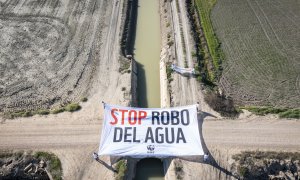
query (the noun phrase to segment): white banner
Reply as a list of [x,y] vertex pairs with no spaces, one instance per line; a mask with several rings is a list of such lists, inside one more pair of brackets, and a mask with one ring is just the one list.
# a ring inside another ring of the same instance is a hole
[[197,111],[197,105],[186,106],[182,107],[161,109],[157,108],[140,108],[124,107],[106,104],[105,105],[105,109],[102,132],[98,155],[126,156],[141,157],[157,157],[180,156],[204,155],[204,153],[202,148],[198,126]]
[[181,74],[195,74],[195,72],[194,68],[185,68],[179,67],[174,64],[172,64],[171,66],[171,70],[172,69],[177,72]]

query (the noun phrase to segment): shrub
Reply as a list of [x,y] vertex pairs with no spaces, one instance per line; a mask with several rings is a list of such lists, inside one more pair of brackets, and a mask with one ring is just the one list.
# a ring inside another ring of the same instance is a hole
[[12,113],[13,118],[18,117],[24,117],[24,114],[27,112],[23,111],[18,111],[20,112],[16,112]]
[[127,70],[131,70],[129,69],[131,64],[129,60],[125,59],[122,60],[120,60],[120,63],[119,72],[123,74],[127,72],[128,73],[132,72]]
[[56,114],[64,112],[66,110],[63,108],[57,108],[59,109],[55,109],[51,111],[51,114]]
[[170,48],[174,43],[172,40],[167,43]]
[[72,112],[77,111],[81,109],[81,106],[77,103],[70,103],[72,104],[68,104],[65,108],[64,107],[65,111]]
[[9,157],[13,155],[13,152],[5,150],[1,150],[0,153],[0,158],[5,158]]
[[267,107],[263,107],[250,106],[246,107],[242,107],[242,109],[245,109],[251,112],[252,112],[257,115],[275,114],[279,114],[279,117],[282,118],[291,118],[300,119],[300,109],[291,109],[281,108]]
[[174,163],[174,168],[176,176],[176,179],[180,180],[183,179],[184,175],[183,166],[181,161],[179,160],[175,160]]
[[249,172],[248,168],[243,166],[240,166],[238,169],[238,173],[243,177],[247,177],[249,173]]
[[88,98],[87,100],[87,97],[83,97],[82,99],[81,97],[81,102],[87,102]]
[[123,180],[125,176],[127,169],[126,159],[125,161],[124,159],[119,161],[118,161],[115,167],[117,173],[116,176],[116,180]]
[[173,81],[173,79],[171,75],[173,71],[171,67],[172,66],[168,64],[166,67],[167,78],[169,83]]
[[244,151],[231,157],[236,161],[237,165],[237,169],[238,175],[244,179],[269,179],[269,175],[274,175],[279,174],[280,170],[284,173],[293,171],[294,167],[287,164],[295,164],[295,162],[300,160],[300,152],[286,152],[264,151],[260,151]]
[[205,100],[208,104],[213,109],[221,114],[221,115],[229,117],[233,117],[238,115],[238,112],[235,107],[234,104],[233,100],[225,97],[224,95],[221,95],[217,93],[211,92],[210,92],[206,94],[205,99]]
[[168,40],[169,39],[171,38],[171,34],[169,32],[167,35]]
[[50,113],[49,110],[38,110],[36,113],[40,115],[48,115]]
[[288,110],[284,112],[280,112],[279,115],[280,118],[291,118],[300,119],[300,109],[294,109],[292,110]]
[[46,161],[47,161],[47,165],[49,162],[49,169],[50,173],[52,176],[54,180],[61,180],[62,178],[62,171],[61,162],[58,157],[54,154],[53,153],[43,152],[39,151],[34,154],[34,157],[38,159],[42,159]]
[[192,57],[197,57],[197,53],[193,51],[192,53]]
[[33,116],[32,112],[31,111],[28,111],[24,112],[25,113],[21,116],[24,117],[29,117]]

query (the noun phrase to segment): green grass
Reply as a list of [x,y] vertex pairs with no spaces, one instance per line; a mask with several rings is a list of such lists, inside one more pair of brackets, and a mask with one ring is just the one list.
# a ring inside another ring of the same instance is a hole
[[300,119],[300,109],[291,109],[289,110],[288,110],[284,112],[279,113],[279,117],[282,118],[289,118]]
[[54,154],[53,153],[43,152],[39,151],[34,154],[34,157],[38,159],[42,159],[47,162],[49,162],[50,163],[46,165],[49,165],[48,170],[49,168],[50,173],[52,176],[54,180],[61,180],[62,178],[62,169],[61,162],[58,157]]
[[284,152],[266,151],[244,151],[239,154],[233,155],[232,157],[236,162],[237,160],[240,164],[244,164],[248,158],[259,159],[272,159],[285,160],[289,159],[296,160],[300,160],[300,153],[298,152]]
[[13,152],[5,150],[1,150],[0,153],[0,158],[5,158],[13,156]]
[[119,72],[122,74],[126,73],[127,72],[127,73],[131,71],[127,71],[129,70],[130,70],[131,62],[129,60],[122,58],[124,59],[122,59],[118,62],[120,62]]
[[20,117],[30,117],[34,115],[31,111],[19,111],[15,112],[12,112],[4,113],[4,117],[10,119],[12,119]]
[[71,103],[69,104],[63,108],[66,110],[64,111],[73,112],[77,111],[81,109],[81,106],[77,103]]
[[116,165],[115,168],[117,173],[115,177],[116,180],[122,180],[124,179],[126,174],[127,168],[126,160],[122,159],[124,160],[119,160]]
[[210,72],[209,71],[210,80],[213,81],[218,80],[216,79],[220,76],[221,70],[221,63],[224,57],[224,55],[221,49],[219,40],[218,39],[215,34],[210,17],[211,11],[216,2],[216,0],[195,0],[198,14],[200,17],[201,26],[202,26],[207,43],[213,62],[214,67],[214,71]]
[[22,115],[22,117],[29,117],[33,116],[32,112],[28,111],[25,111]]
[[50,110],[46,109],[42,109],[33,111],[24,111],[10,112],[4,113],[4,117],[10,119],[12,119],[20,117],[30,117],[34,115],[41,115],[56,114],[64,112],[64,111],[73,112],[77,111],[81,109],[81,106],[77,103],[71,103],[63,107],[62,107],[55,109]]
[[170,64],[167,64],[166,68],[167,78],[169,83],[173,81],[172,74],[173,71]]
[[280,118],[289,118],[300,119],[300,109],[293,109],[281,108],[267,107],[263,107],[250,106],[246,107],[241,107],[241,109],[245,109],[257,115],[277,114],[278,114]]
[[61,108],[54,109],[50,111],[52,115],[53,114],[56,114],[61,113],[65,111],[65,109],[63,107]]
[[41,110],[39,110],[35,113],[37,114],[42,115],[47,115],[51,112],[48,110],[43,110],[45,109]]
[[243,166],[239,166],[238,169],[238,173],[243,177],[247,177],[249,173],[249,169],[248,168]]

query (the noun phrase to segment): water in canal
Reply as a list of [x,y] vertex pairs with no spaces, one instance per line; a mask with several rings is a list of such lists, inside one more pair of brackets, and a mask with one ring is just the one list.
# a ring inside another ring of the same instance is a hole
[[[159,0],[138,0],[138,13],[136,31],[134,57],[138,64],[138,107],[160,107],[160,87],[159,72],[160,50],[160,28],[159,5]],[[139,161],[136,166],[136,171],[135,180],[163,180],[164,178],[163,165],[160,159],[148,158]]]
[[146,158],[148,159],[143,159],[138,162],[137,164],[135,180],[163,180],[164,178],[163,174],[164,174],[163,170],[163,166],[161,160],[153,158]]
[[160,28],[159,5],[159,0],[138,0],[138,10],[137,25],[135,41],[135,59],[138,63],[138,103],[139,107],[160,107],[160,87],[159,72],[160,50]]

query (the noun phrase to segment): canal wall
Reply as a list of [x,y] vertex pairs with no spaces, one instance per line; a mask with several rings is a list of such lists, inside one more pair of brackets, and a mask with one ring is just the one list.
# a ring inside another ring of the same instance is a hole
[[131,101],[130,106],[135,107],[139,106],[138,105],[138,94],[137,90],[138,82],[138,76],[137,63],[134,59],[133,57],[131,60],[131,91],[130,89],[131,95]]
[[137,93],[137,85],[138,87],[137,80],[138,72],[137,67],[137,63],[134,59],[133,52],[136,33],[137,12],[138,4],[138,0],[124,0],[123,3],[123,8],[122,10],[124,15],[122,18],[122,22],[121,29],[122,35],[120,43],[121,50],[120,54],[124,57],[119,58],[123,61],[127,61],[123,58],[127,58],[130,59],[130,69],[131,77],[130,75],[131,80],[130,93],[131,96],[129,106],[133,106],[136,107],[137,105],[138,94]]
[[[173,39],[172,34],[172,26],[170,26],[171,18],[168,12],[169,6],[170,4],[165,2],[164,0],[159,0],[160,25],[161,35],[161,43],[160,66],[160,81],[161,103],[161,107],[164,108],[171,107],[171,98],[170,94],[171,90],[170,84],[171,80],[172,77],[168,77],[167,70],[167,69],[175,58],[175,50],[173,46],[170,46],[174,40]],[[176,176],[173,158],[167,158],[163,159],[163,164],[165,177],[163,178],[166,180],[170,180],[177,179]]]
[[120,44],[121,44],[121,52],[124,57],[125,57],[128,55],[133,55],[134,45],[136,33],[137,12],[138,4],[138,0],[124,0],[123,9],[124,12],[126,12],[125,15],[123,22],[125,23],[122,26],[122,36]]

